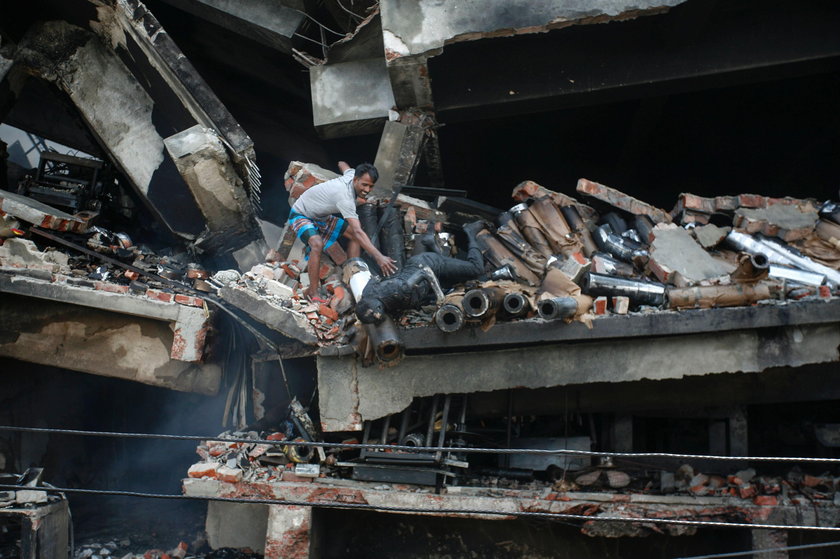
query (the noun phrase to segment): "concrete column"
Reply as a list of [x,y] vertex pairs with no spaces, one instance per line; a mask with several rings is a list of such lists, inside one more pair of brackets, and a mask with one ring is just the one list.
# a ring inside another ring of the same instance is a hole
[[270,505],[265,544],[265,559],[310,559],[310,545],[312,521],[312,507],[305,507],[274,505]]
[[373,198],[388,198],[395,184],[412,184],[426,138],[426,130],[416,118],[413,123],[407,118],[402,122],[387,122],[383,131],[374,163],[380,175],[372,193]]
[[[781,530],[751,529],[752,545],[753,551],[759,551],[786,547],[788,544],[788,535],[787,531]],[[789,554],[786,550],[780,551],[757,553],[753,554],[754,559],[789,559]]]
[[630,415],[616,415],[613,422],[611,433],[613,451],[618,452],[633,452],[633,417]]

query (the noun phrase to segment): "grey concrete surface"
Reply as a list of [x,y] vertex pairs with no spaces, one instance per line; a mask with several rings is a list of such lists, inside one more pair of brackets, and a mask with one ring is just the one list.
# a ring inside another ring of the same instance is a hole
[[539,388],[600,382],[616,383],[643,380],[677,379],[690,376],[732,372],[760,372],[768,368],[837,361],[840,357],[840,323],[823,325],[807,325],[767,330],[748,330],[692,335],[655,337],[644,340],[619,340],[526,347],[506,350],[408,356],[398,366],[382,370],[375,367],[363,368],[355,359],[319,357],[317,361],[322,424],[324,431],[359,430],[362,421],[374,419],[404,410],[414,398],[442,394],[459,394],[519,388]]

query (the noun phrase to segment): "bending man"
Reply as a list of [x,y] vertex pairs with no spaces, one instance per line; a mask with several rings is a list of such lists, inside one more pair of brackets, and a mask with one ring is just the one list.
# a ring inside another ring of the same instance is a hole
[[[365,163],[360,165],[354,170],[345,161],[339,161],[338,166],[343,175],[311,187],[302,194],[291,208],[289,221],[297,236],[309,247],[308,264],[307,268],[310,284],[306,295],[311,299],[317,299],[320,285],[319,277],[321,253],[343,236],[350,239],[347,252],[349,257],[359,257],[361,247],[370,254],[385,275],[390,275],[396,271],[395,262],[376,249],[362,228],[356,210],[356,199],[365,200],[378,178],[378,172],[373,165]],[[341,217],[334,215],[340,213]]]

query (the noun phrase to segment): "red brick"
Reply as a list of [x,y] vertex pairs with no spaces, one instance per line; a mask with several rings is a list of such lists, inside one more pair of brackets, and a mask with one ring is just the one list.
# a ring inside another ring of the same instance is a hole
[[819,296],[823,298],[830,298],[831,296],[831,290],[829,286],[825,285],[821,285],[820,287],[819,285]]
[[176,294],[174,297],[174,301],[177,303],[189,306],[198,307],[203,307],[204,305],[203,299],[196,297],[180,294]]
[[147,297],[152,299],[164,302],[172,302],[175,296],[171,293],[168,293],[157,290],[152,289],[148,289],[146,293]]
[[329,318],[333,322],[337,321],[339,317],[337,312],[325,304],[320,304],[318,312],[322,316]]
[[739,207],[748,208],[762,208],[766,207],[767,203],[767,199],[763,196],[751,194],[740,194],[738,198]]
[[128,279],[132,281],[134,281],[138,279],[140,274],[132,270],[127,270],[124,272],[124,276]]
[[756,496],[753,500],[753,504],[761,506],[776,506],[778,503],[778,499],[774,496],[765,495]]
[[608,299],[604,295],[593,300],[593,310],[596,315],[604,315],[607,313],[607,309]]
[[104,291],[112,293],[127,293],[129,290],[129,286],[109,283],[105,282],[97,281],[95,284],[95,288],[98,290]]
[[753,485],[749,484],[744,484],[738,487],[738,492],[739,496],[743,499],[748,499],[752,498],[757,495],[757,490]]

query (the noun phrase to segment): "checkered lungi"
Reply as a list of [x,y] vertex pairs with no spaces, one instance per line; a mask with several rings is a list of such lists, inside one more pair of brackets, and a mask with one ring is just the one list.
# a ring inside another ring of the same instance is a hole
[[321,219],[317,219],[309,218],[291,209],[289,217],[289,222],[296,234],[306,246],[306,255],[308,259],[309,249],[308,240],[313,235],[320,234],[324,240],[324,249],[326,249],[339,240],[346,230],[348,224],[343,218],[331,215]]

